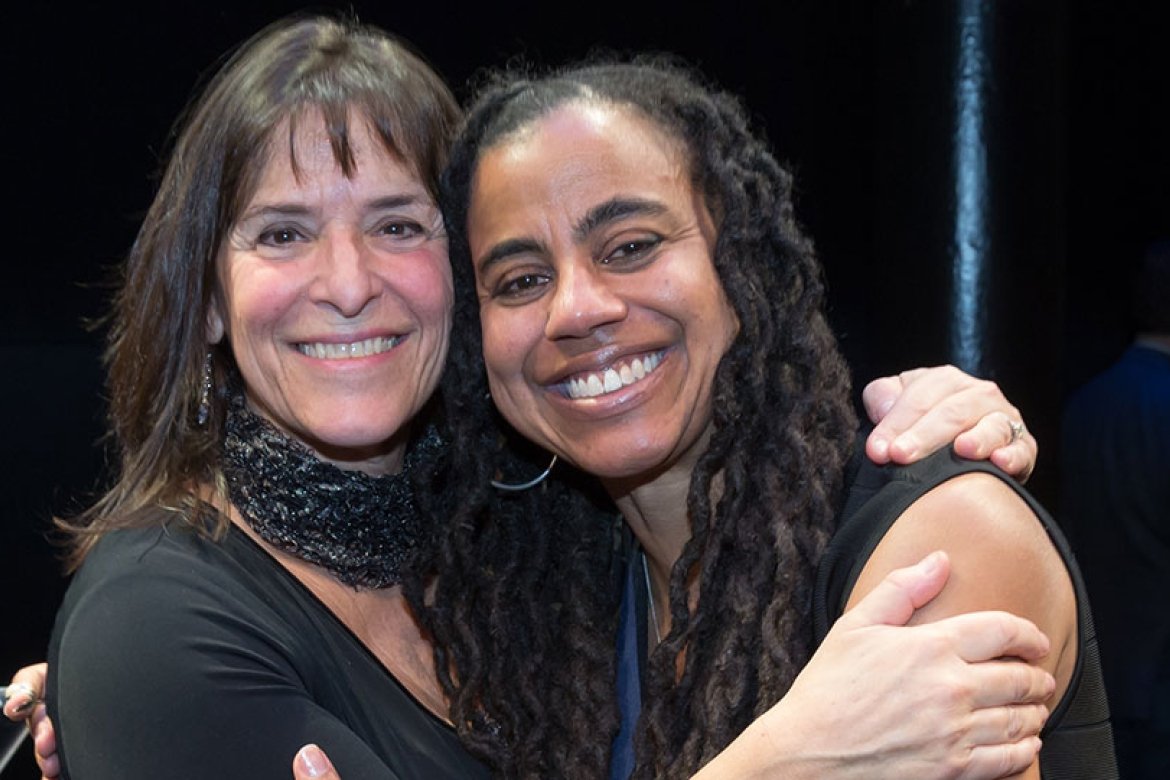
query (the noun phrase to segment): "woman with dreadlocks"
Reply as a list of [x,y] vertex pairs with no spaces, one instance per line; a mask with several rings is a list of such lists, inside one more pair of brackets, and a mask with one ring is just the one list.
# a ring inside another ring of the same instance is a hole
[[[738,772],[718,754],[781,698],[785,701],[745,735],[773,749],[800,744],[803,763],[783,770],[783,777],[873,777],[880,757],[843,746],[841,728],[813,720],[767,733],[766,718],[826,695],[797,676],[806,665],[824,663],[814,636],[894,569],[912,564],[953,571],[943,591],[913,616],[920,625],[978,610],[1006,610],[1033,620],[1052,641],[1048,655],[988,663],[1040,665],[1055,677],[1041,759],[1002,771],[1026,777],[1115,777],[1090,616],[1079,576],[1057,528],[1030,496],[995,469],[941,453],[916,466],[876,468],[855,458],[848,501],[843,493],[858,426],[849,402],[849,377],[823,315],[821,270],[793,215],[791,178],[749,126],[737,102],[672,65],[637,63],[584,66],[539,79],[504,78],[481,94],[452,153],[443,188],[456,293],[453,354],[443,389],[456,442],[450,465],[465,486],[442,544],[428,625],[447,656],[439,665],[457,723],[490,723],[467,740],[507,776],[595,776],[605,763],[614,777],[685,777],[703,769],[724,777]],[[556,476],[507,503],[492,505],[489,483],[555,456]],[[850,705],[866,697],[866,680],[856,680]],[[516,432],[540,448],[519,448]],[[624,527],[606,512],[616,504]],[[508,424],[492,420],[493,402]],[[892,711],[889,730],[906,710]]]

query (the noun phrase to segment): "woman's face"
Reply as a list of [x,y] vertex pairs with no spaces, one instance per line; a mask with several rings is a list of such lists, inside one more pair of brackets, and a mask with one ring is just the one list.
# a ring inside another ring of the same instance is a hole
[[485,362],[494,402],[522,434],[589,472],[605,478],[635,478],[696,459],[710,425],[713,376],[739,326],[711,262],[716,230],[702,197],[692,189],[687,164],[678,145],[648,121],[625,109],[571,102],[484,152],[473,179],[468,228],[480,302]]
[[257,412],[340,467],[387,474],[400,468],[410,421],[419,412],[437,385],[448,347],[452,290],[446,239],[439,212],[423,184],[407,165],[387,152],[367,122],[351,115],[350,132],[357,172],[348,179],[336,163],[321,117],[309,114],[299,120],[292,142],[297,168],[290,161],[287,123],[277,127],[255,192],[234,223],[219,252],[217,296],[208,317],[209,341],[216,342],[226,335],[243,378],[248,401]]

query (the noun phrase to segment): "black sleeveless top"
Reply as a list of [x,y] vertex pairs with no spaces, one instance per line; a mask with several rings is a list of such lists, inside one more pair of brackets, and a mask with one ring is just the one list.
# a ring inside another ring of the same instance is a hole
[[952,477],[975,472],[993,474],[1012,487],[1037,516],[1066,565],[1076,595],[1078,628],[1078,649],[1076,665],[1066,693],[1051,714],[1042,732],[1041,775],[1045,780],[1112,780],[1119,777],[1114,757],[1112,735],[1093,622],[1082,578],[1065,538],[1047,512],[1022,487],[989,462],[966,461],[947,449],[910,466],[877,466],[859,453],[850,465],[846,484],[851,485],[836,533],[819,565],[814,601],[814,621],[817,641],[822,641],[835,619],[841,615],[856,581],[872,553],[897,518],[918,498]]

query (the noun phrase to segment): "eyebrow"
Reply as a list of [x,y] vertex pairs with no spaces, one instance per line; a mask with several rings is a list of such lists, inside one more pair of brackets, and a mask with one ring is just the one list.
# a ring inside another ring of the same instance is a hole
[[505,240],[494,246],[478,261],[477,266],[481,274],[494,264],[513,256],[528,253],[534,253],[542,251],[543,245],[538,241],[531,239],[518,239]]
[[420,205],[433,206],[429,199],[419,194],[401,194],[399,195],[391,195],[376,199],[367,203],[366,207],[372,209],[386,209],[399,208],[405,206]]
[[[303,216],[312,214],[314,209],[299,203],[272,203],[258,206],[248,210],[240,216],[239,222],[245,222],[261,217]],[[426,199],[416,194],[396,194],[378,198],[363,204],[367,210],[382,210],[398,208],[426,203]]]
[[[638,215],[656,216],[664,213],[668,210],[662,203],[649,199],[626,197],[614,197],[590,209],[572,228],[574,242],[582,243],[595,231],[601,227],[628,217]],[[515,255],[539,252],[544,249],[544,245],[536,240],[528,238],[507,239],[493,247],[478,261],[478,267],[481,273],[494,264]]]
[[631,216],[658,216],[668,211],[665,205],[657,201],[640,198],[622,197],[618,196],[591,208],[573,227],[574,241],[583,242],[593,232],[603,226]]

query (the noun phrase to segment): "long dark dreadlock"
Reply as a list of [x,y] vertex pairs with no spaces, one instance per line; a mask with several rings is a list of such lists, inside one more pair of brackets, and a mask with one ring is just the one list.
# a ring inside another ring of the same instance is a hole
[[[793,215],[791,178],[752,130],[739,103],[674,64],[645,60],[572,67],[541,79],[503,75],[481,93],[452,152],[443,190],[456,286],[455,337],[443,392],[454,439],[450,467],[458,479],[439,549],[439,578],[426,619],[441,648],[440,664],[456,721],[471,747],[506,776],[604,777],[618,721],[614,694],[616,617],[620,586],[612,510],[587,478],[566,468],[540,488],[518,498],[493,497],[488,482],[495,475],[533,472],[543,466],[513,446],[517,437],[491,409],[480,349],[478,306],[465,231],[472,179],[481,154],[566,102],[593,102],[626,108],[647,119],[684,148],[695,188],[702,193],[718,227],[714,264],[741,326],[716,373],[711,441],[693,473],[687,502],[692,534],[671,574],[672,630],[650,658],[637,743],[637,777],[689,776],[783,695],[811,654],[810,607],[815,566],[832,532],[841,474],[857,425],[849,400],[848,374],[823,315],[821,270]],[[688,609],[686,583],[697,576],[699,596],[693,612]],[[723,484],[717,502],[711,496],[716,478]],[[686,650],[681,676],[675,665]]]

